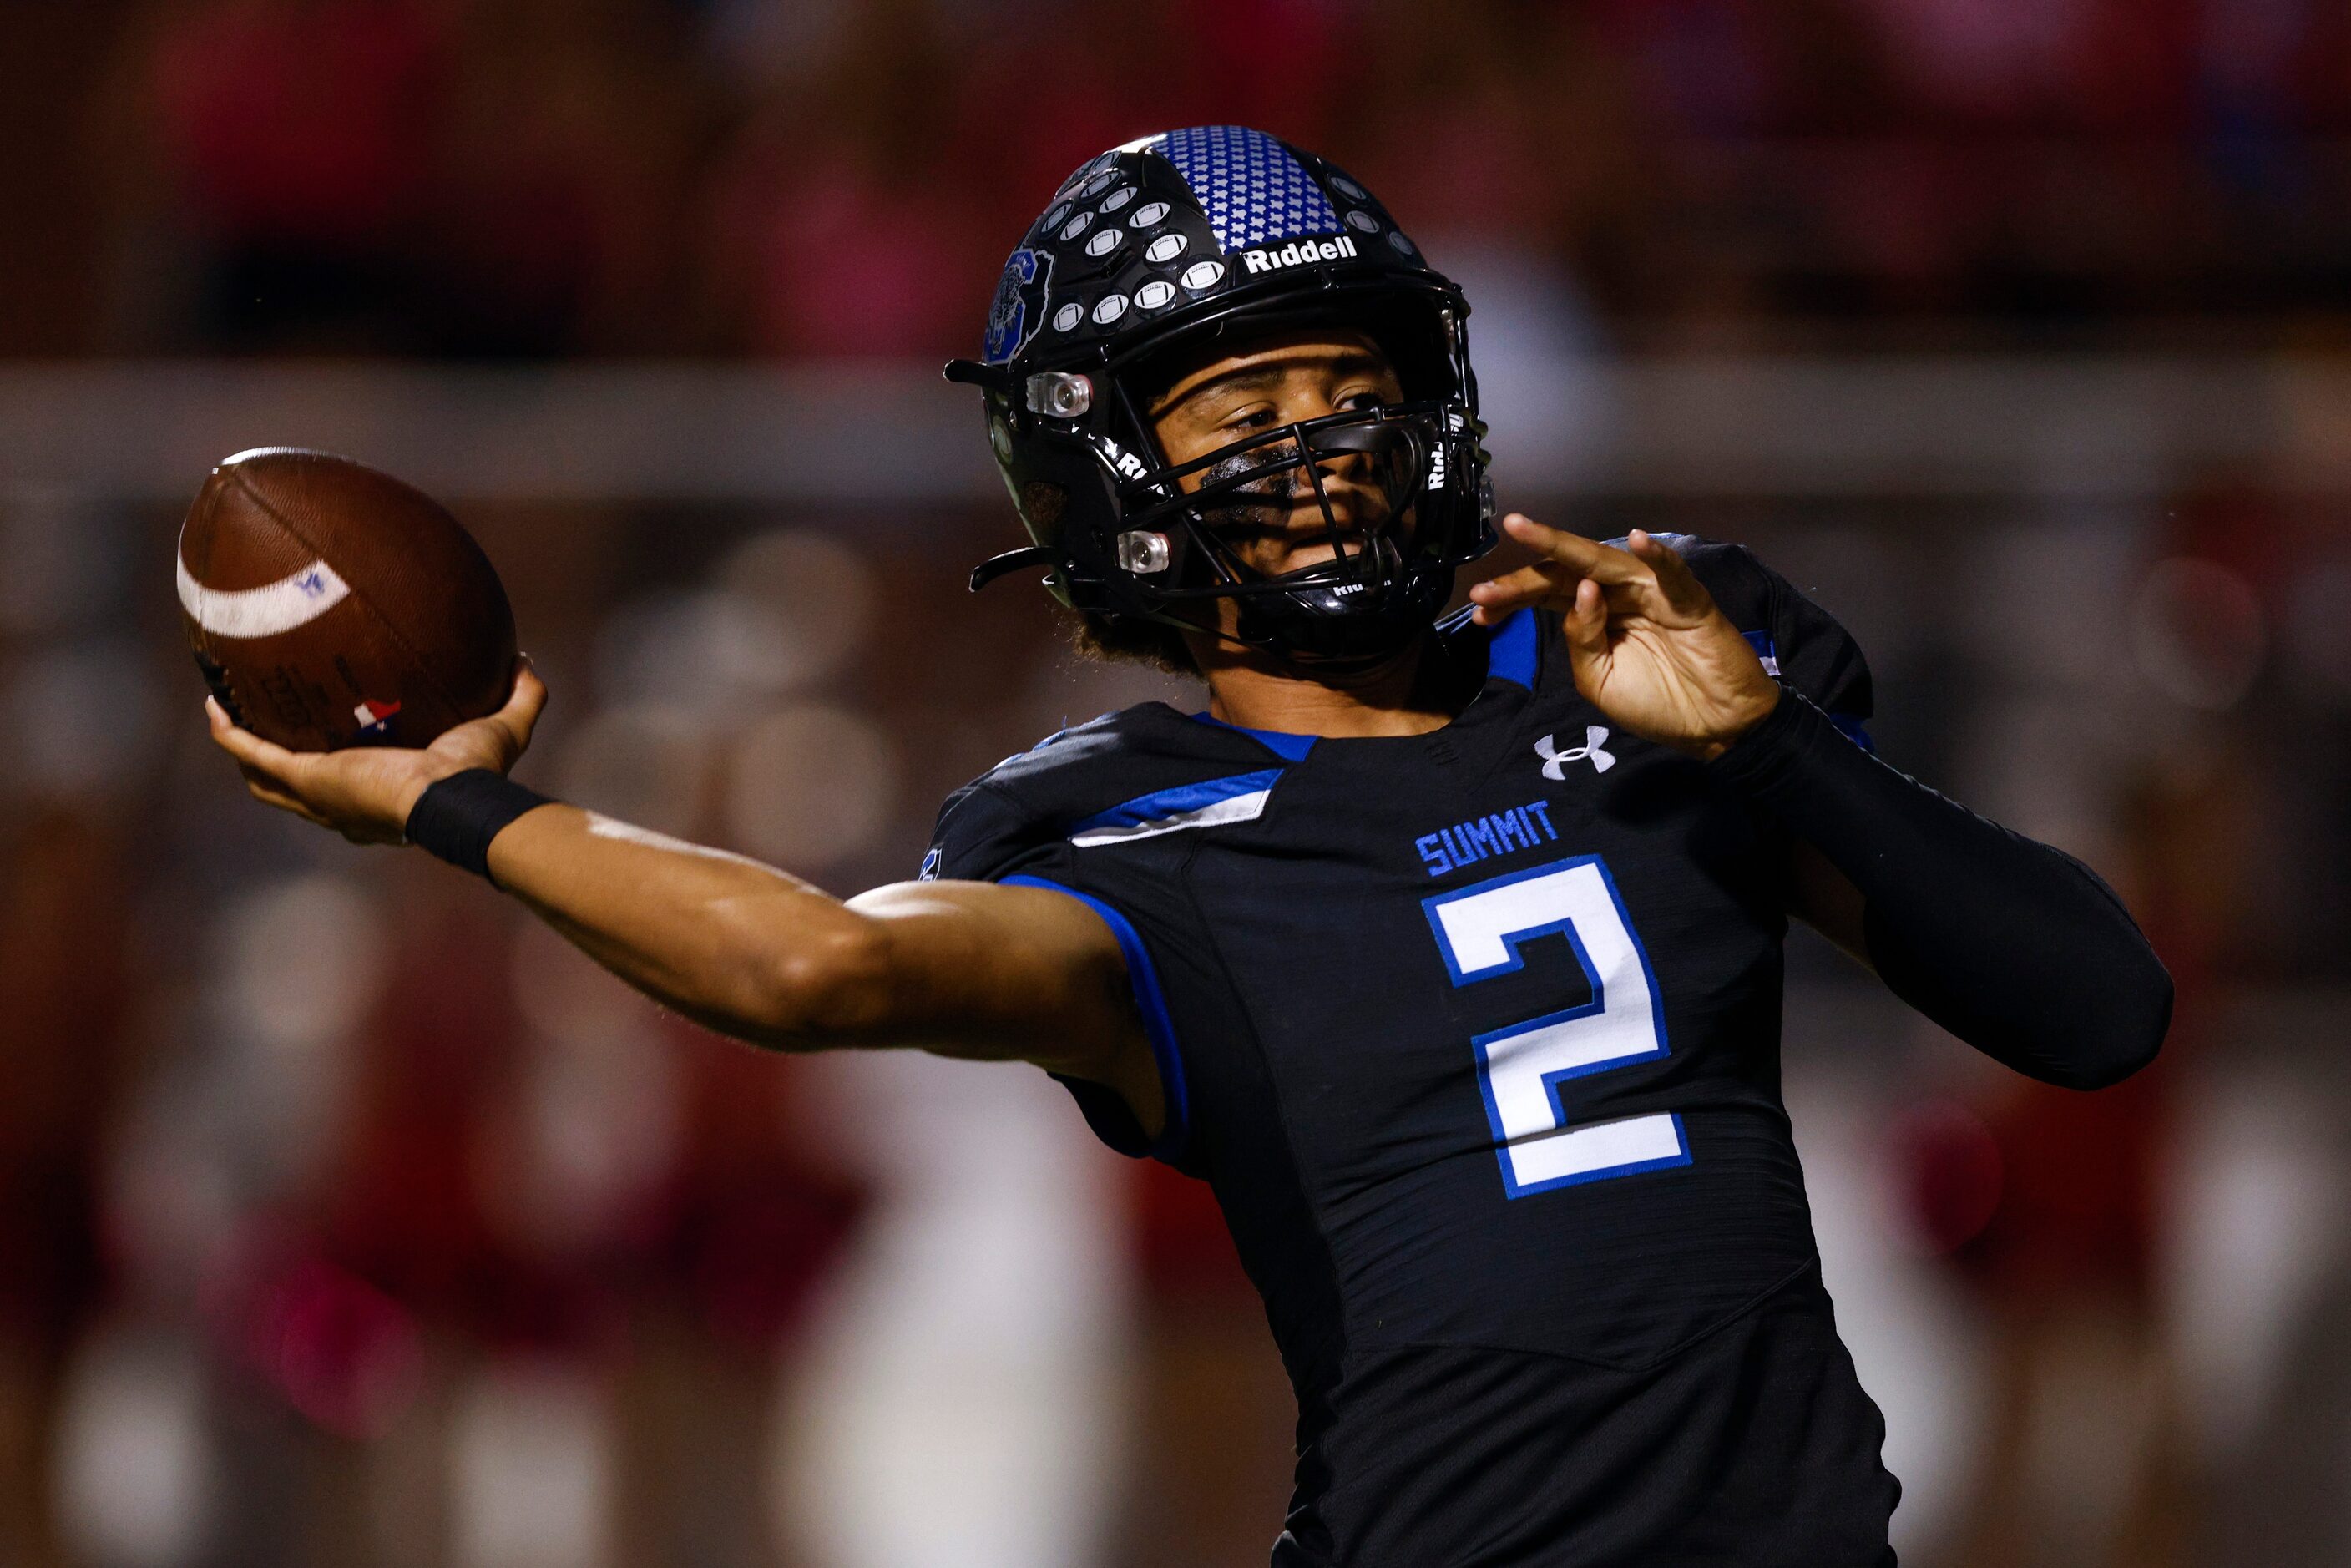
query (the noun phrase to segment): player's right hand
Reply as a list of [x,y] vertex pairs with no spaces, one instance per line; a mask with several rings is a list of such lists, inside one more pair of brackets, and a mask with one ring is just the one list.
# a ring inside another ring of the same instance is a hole
[[337,831],[356,843],[400,843],[415,801],[432,783],[454,774],[481,768],[507,773],[525,750],[546,700],[547,689],[526,658],[518,663],[513,692],[499,712],[453,727],[424,747],[359,747],[329,752],[295,752],[235,726],[216,700],[206,698],[206,709],[213,740],[237,761],[253,798]]
[[1503,520],[1504,532],[1539,553],[1535,563],[1471,588],[1478,623],[1490,626],[1521,605],[1541,604],[1558,611],[1577,690],[1603,714],[1641,737],[1707,759],[1714,758],[1773,709],[1780,693],[1755,653],[1675,549],[1636,528],[1623,550],[1512,514]]

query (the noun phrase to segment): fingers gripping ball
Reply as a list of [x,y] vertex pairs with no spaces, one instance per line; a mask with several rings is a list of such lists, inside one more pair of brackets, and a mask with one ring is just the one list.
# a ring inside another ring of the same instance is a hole
[[207,684],[235,723],[291,750],[325,751],[357,745],[423,746],[455,724],[496,712],[511,689],[516,662],[516,627],[505,591],[486,556],[452,515],[422,492],[363,465],[322,453],[270,447],[236,455],[214,468],[189,511],[178,542],[177,585],[189,642]]

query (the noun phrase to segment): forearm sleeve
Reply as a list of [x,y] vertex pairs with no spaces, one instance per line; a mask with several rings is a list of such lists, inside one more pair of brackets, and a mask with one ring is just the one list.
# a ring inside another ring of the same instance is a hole
[[1871,961],[1890,989],[1943,1028],[2018,1071],[2050,1083],[2087,1090],[2116,1082],[2152,1061],[2167,1030],[2173,995],[2169,977],[2120,901],[2101,879],[2072,857],[1981,818],[1860,749],[1799,693],[1786,689],[1772,713],[1710,766],[1795,837],[1813,844],[1865,900],[1865,935]]

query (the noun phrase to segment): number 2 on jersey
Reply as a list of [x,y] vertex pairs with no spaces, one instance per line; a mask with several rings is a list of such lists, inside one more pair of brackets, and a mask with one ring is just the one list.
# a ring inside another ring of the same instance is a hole
[[1455,986],[1469,985],[1524,968],[1523,945],[1539,936],[1562,936],[1590,983],[1589,1001],[1473,1037],[1479,1082],[1509,1197],[1691,1163],[1679,1116],[1664,1113],[1572,1125],[1562,1087],[1584,1076],[1664,1056],[1667,1047],[1656,977],[1603,861],[1595,855],[1557,862],[1426,898],[1423,904]]

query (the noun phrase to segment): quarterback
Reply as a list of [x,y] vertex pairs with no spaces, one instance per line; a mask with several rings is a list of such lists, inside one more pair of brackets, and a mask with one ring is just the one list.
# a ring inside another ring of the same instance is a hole
[[783,1051],[906,1047],[1045,1068],[1106,1142],[1209,1181],[1264,1303],[1300,1404],[1295,1495],[1272,1561],[1292,1565],[1885,1564],[1896,1484],[1879,1460],[1884,1427],[1836,1333],[1778,1080],[1784,935],[1791,915],[1814,925],[1933,1021],[2022,1073],[2086,1091],[2132,1073],[2159,1049],[2170,981],[2113,893],[2079,862],[1972,814],[1873,756],[1866,663],[1837,622],[1741,547],[1638,533],[1609,545],[1505,517],[1533,564],[1471,588],[1468,610],[1445,616],[1458,574],[1496,538],[1463,298],[1364,189],[1327,162],[1251,130],[1209,126],[1144,138],[1082,165],[1010,256],[977,360],[947,367],[984,400],[987,435],[1031,542],[974,573],[1039,572],[1098,651],[1196,672],[1208,690],[1201,713],[1149,703],[1054,735],[953,795],[916,880],[841,900],[768,866],[604,820],[507,781],[546,694],[527,666],[506,709],[417,749],[289,754],[212,715],[257,797],[365,841],[411,842],[483,874],[636,988],[720,1032]]

